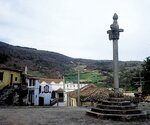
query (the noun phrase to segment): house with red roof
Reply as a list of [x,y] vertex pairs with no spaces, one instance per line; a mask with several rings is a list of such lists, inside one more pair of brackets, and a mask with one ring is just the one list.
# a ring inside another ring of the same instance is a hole
[[[101,99],[108,98],[109,95],[112,91],[107,88],[99,88],[95,85],[94,84],[90,84],[85,86],[81,88],[80,89],[80,106],[89,106],[93,105],[94,102],[97,102],[101,100]],[[71,106],[76,107],[77,106],[78,94],[78,90],[76,90],[71,92],[70,92],[67,94],[68,96],[67,100],[68,106]]]

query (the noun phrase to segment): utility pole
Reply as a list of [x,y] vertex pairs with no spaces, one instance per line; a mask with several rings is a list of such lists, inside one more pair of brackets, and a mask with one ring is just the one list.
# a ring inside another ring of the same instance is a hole
[[114,90],[116,97],[119,93],[119,82],[118,67],[118,43],[120,31],[121,32],[125,31],[123,29],[119,29],[119,26],[117,22],[118,18],[118,15],[115,13],[113,17],[113,24],[110,25],[111,30],[109,30],[108,29],[107,34],[109,34],[109,40],[113,40],[113,70],[114,84]]
[[139,72],[139,77],[133,77],[133,79],[137,79],[137,81],[133,83],[136,83],[134,84],[138,86],[138,93],[142,93],[142,88],[144,81],[143,81],[144,79],[145,78],[141,76],[141,72]]
[[137,87],[138,85],[138,93],[137,93],[139,98],[139,102],[142,101],[142,88],[144,81],[143,82],[144,78],[144,77],[141,76],[141,72],[139,72],[139,77],[133,77],[133,81],[134,80],[136,81],[134,82]]
[[78,106],[80,106],[80,76],[79,63],[78,65],[78,94],[77,92],[78,98]]

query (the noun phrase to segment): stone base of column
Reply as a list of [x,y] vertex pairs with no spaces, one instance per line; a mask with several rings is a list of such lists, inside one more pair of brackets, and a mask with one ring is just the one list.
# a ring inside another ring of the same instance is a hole
[[86,112],[86,114],[97,118],[105,119],[109,119],[121,121],[146,121],[147,119],[147,114],[146,112],[139,109],[136,104],[134,104],[129,100],[124,97],[122,93],[111,93],[107,99],[105,99],[99,100],[96,107],[91,108],[91,110]]
[[117,98],[118,97],[119,98],[124,97],[122,92],[113,92],[109,94],[109,97],[113,97]]

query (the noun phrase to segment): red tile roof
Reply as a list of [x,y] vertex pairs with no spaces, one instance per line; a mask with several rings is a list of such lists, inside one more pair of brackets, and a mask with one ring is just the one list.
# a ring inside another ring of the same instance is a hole
[[[103,98],[107,98],[112,91],[106,88],[99,88],[94,85],[95,84],[91,84],[86,86],[85,86],[80,89],[80,97],[81,101],[97,101]],[[79,90],[74,90],[76,91],[69,92],[68,95],[70,97],[77,98],[77,91]]]
[[[93,93],[93,91],[97,88],[94,84],[90,84],[85,86],[81,88],[80,89],[80,95],[82,96],[86,96],[92,93]],[[69,97],[73,97],[76,98],[77,96],[77,91],[79,90],[76,90],[68,93]]]
[[43,78],[38,79],[40,80],[40,82],[46,81],[44,82],[48,83],[52,83],[50,82],[58,83],[63,82],[63,79],[51,79]]
[[26,75],[24,76],[30,79],[35,79],[40,81],[41,82],[45,81],[47,83],[52,83],[50,82],[59,83],[65,81],[62,79],[53,79],[45,78],[35,77],[30,75]]
[[112,91],[106,88],[97,88],[93,93],[86,97],[81,100],[82,101],[99,101],[99,100],[108,98],[110,93],[112,93]]

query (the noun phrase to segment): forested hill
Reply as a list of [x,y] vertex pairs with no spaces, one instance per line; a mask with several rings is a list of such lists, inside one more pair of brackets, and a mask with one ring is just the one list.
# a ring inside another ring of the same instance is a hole
[[[79,65],[84,65],[84,68],[87,70],[91,70],[108,71],[112,72],[112,61],[110,60],[95,60],[81,59],[77,59],[66,56],[58,53],[40,50],[39,50],[32,48],[23,47],[10,45],[3,42],[0,42],[0,65],[1,67],[5,67],[19,69],[24,70],[25,65],[26,66],[28,67],[28,71],[31,75],[38,76],[53,78],[56,78],[61,77],[67,73],[74,69]],[[143,62],[137,61],[129,61],[123,62],[121,61],[119,62],[120,68],[130,67],[134,67],[139,65]]]

